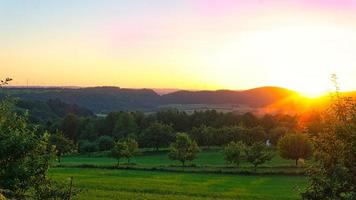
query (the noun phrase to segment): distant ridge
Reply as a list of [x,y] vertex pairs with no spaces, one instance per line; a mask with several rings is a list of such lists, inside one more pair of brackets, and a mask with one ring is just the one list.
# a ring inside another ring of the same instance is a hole
[[[246,106],[253,109],[264,108],[273,105],[298,94],[297,92],[285,88],[268,86],[239,91],[227,90],[218,90],[212,91],[206,90],[196,91],[180,90],[165,94],[160,95],[152,89],[134,89],[106,86],[101,87],[70,88],[62,87],[37,87],[33,88],[29,87],[7,87],[0,91],[0,96],[10,95],[19,97],[25,100],[38,101],[47,101],[51,99],[58,99],[66,103],[73,104],[89,109],[95,113],[107,113],[113,111],[137,111],[152,112],[163,108],[172,107],[179,105],[209,105],[204,107],[213,109],[225,104],[236,105],[232,107]],[[349,92],[355,97],[355,92]],[[190,106],[190,109],[194,110],[194,106]]]

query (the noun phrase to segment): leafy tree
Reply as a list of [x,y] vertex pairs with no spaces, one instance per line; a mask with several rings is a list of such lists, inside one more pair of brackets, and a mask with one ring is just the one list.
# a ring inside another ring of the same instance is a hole
[[79,152],[82,153],[88,153],[100,151],[99,150],[98,144],[94,141],[84,140],[80,140],[79,143]]
[[224,159],[229,163],[233,163],[236,164],[237,168],[239,166],[240,162],[242,159],[242,155],[245,150],[246,147],[245,146],[241,141],[237,142],[232,141],[225,147],[223,151],[224,155]]
[[113,135],[115,139],[119,139],[127,137],[129,134],[136,133],[138,129],[138,127],[132,114],[128,112],[121,112],[113,130]]
[[63,120],[61,125],[61,129],[64,135],[68,138],[74,141],[75,142],[77,142],[79,137],[79,129],[80,123],[79,119],[76,115],[69,113],[71,114],[67,114]]
[[[17,115],[14,109],[14,101],[8,98],[0,102],[0,188],[7,192],[5,195],[11,199],[23,199],[28,197],[32,199],[59,199],[58,193],[62,193],[66,191],[62,187],[58,187],[56,183],[48,178],[46,174],[49,168],[50,162],[54,155],[54,149],[49,142],[49,134],[38,131],[35,126],[28,125],[26,116]],[[42,190],[45,186],[49,190]]]
[[273,155],[272,151],[263,143],[255,143],[250,146],[247,147],[245,151],[246,157],[246,161],[251,163],[254,167],[255,171],[257,167],[257,166],[262,164],[272,159]]
[[206,126],[207,125],[203,125],[198,128],[194,127],[193,128],[190,132],[190,135],[194,141],[195,140],[200,146],[207,146],[209,149],[212,144],[213,144],[214,138],[214,128]]
[[91,140],[89,141],[96,140],[98,137],[98,133],[96,125],[96,120],[93,118],[82,118],[79,120],[79,124],[78,131],[77,135],[79,135],[80,140]]
[[50,138],[50,143],[55,146],[56,154],[59,164],[61,161],[61,156],[67,153],[69,153],[73,151],[75,147],[72,141],[66,138],[61,132],[57,131],[56,133],[51,135]]
[[339,93],[335,74],[333,78],[336,86],[336,90],[331,107],[323,113],[321,122],[322,131],[316,134],[312,132],[312,139],[316,161],[308,171],[309,181],[308,187],[302,194],[302,198],[306,200],[315,200],[319,199],[332,200],[351,200],[356,199],[356,125],[356,103],[355,99],[343,97]]
[[138,144],[136,140],[132,138],[127,138],[125,141],[125,142],[127,146],[127,152],[125,156],[127,159],[129,164],[131,158],[139,153]]
[[176,138],[176,141],[172,143],[170,147],[170,151],[168,155],[171,160],[177,160],[181,162],[183,167],[185,167],[185,162],[187,161],[191,161],[195,159],[196,155],[199,151],[199,147],[195,141],[190,139],[188,135],[185,133],[179,133]]
[[112,149],[114,147],[115,143],[113,138],[109,136],[103,136],[99,137],[97,144],[98,142],[99,149],[100,151],[104,151]]
[[271,129],[269,132],[269,136],[270,142],[273,144],[271,145],[277,146],[278,142],[280,139],[282,137],[287,133],[288,129],[284,127],[278,127]]
[[254,143],[259,143],[259,142],[263,143],[266,139],[266,134],[262,127],[256,126],[258,127],[249,128],[248,131],[248,136],[246,137],[245,138],[246,143],[249,145],[253,144]]
[[147,129],[143,131],[143,133],[140,138],[143,144],[144,142],[144,146],[151,147],[155,148],[158,152],[159,148],[168,146],[174,138],[173,129],[171,126],[163,124],[159,122],[153,122]]
[[279,153],[282,158],[295,160],[295,164],[297,165],[299,159],[304,158],[302,159],[307,159],[311,157],[312,155],[312,144],[304,134],[289,134],[284,136],[279,140],[278,145],[278,149]]
[[127,149],[129,148],[126,142],[124,141],[119,141],[115,143],[115,145],[111,151],[110,156],[116,159],[117,159],[117,166],[121,165],[120,164],[120,159],[127,157],[127,154],[129,150]]

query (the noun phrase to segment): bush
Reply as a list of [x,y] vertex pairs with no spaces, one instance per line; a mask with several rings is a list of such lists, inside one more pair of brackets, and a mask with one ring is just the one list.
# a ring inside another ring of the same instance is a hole
[[115,143],[113,138],[109,136],[101,136],[98,140],[98,146],[100,151],[104,151],[112,149],[114,147]]
[[80,153],[84,153],[97,152],[99,149],[98,144],[95,142],[91,142],[87,140],[82,140],[80,141],[79,142],[79,151]]

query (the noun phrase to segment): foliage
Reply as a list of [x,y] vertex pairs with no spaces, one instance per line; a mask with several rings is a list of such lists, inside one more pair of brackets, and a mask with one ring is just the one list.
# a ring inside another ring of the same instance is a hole
[[259,164],[260,165],[272,159],[273,155],[273,153],[269,147],[268,147],[263,143],[255,143],[250,146],[247,147],[245,151],[246,157],[246,161],[252,164],[254,166],[255,170]]
[[128,161],[129,164],[130,162],[131,157],[132,157],[138,154],[139,153],[138,144],[136,140],[132,138],[128,138],[124,141],[127,145],[127,152],[125,156]]
[[49,134],[38,131],[35,127],[28,124],[26,116],[17,115],[14,111],[15,102],[11,99],[6,99],[0,103],[0,188],[8,191],[5,195],[10,198],[18,199],[22,199],[30,197],[34,199],[46,199],[44,198],[38,198],[38,193],[46,194],[47,199],[54,199],[58,198],[57,193],[48,193],[40,189],[40,187],[52,187],[55,192],[59,188],[53,184],[55,183],[49,179],[46,174],[54,154],[54,149],[49,142]]
[[309,185],[306,190],[302,195],[303,199],[310,200],[322,199],[329,200],[335,199],[340,200],[349,200],[356,199],[356,126],[356,101],[350,98],[341,97],[338,92],[338,88],[336,84],[337,91],[336,89],[335,98],[329,110],[327,110],[324,114],[319,127],[323,127],[322,132],[316,133],[312,133],[315,155],[317,162],[308,170],[309,181]]
[[278,149],[279,153],[282,158],[295,160],[295,164],[298,165],[298,160],[302,158],[305,159],[309,159],[312,155],[312,145],[306,135],[302,134],[298,133],[300,134],[288,134],[284,136],[279,140],[278,145]]
[[168,125],[158,122],[154,122],[146,129],[145,129],[140,137],[141,144],[143,144],[143,146],[156,148],[157,152],[161,147],[166,147],[171,143],[174,138],[173,129],[170,125]]
[[94,141],[85,140],[81,140],[80,142],[79,140],[79,151],[80,153],[84,153],[97,152],[99,149],[98,144]]
[[228,163],[234,163],[238,167],[242,159],[242,154],[245,150],[245,144],[240,141],[238,142],[231,141],[223,150],[224,158]]
[[99,137],[99,138],[97,142],[99,146],[99,150],[102,151],[110,150],[114,147],[115,143],[113,138],[109,136],[103,136]]
[[273,128],[269,131],[269,135],[268,137],[270,141],[273,146],[277,146],[278,142],[282,136],[283,137],[287,132],[289,130],[285,127],[279,127],[281,126]]
[[68,153],[72,152],[75,148],[75,146],[72,141],[65,137],[61,132],[57,131],[56,133],[51,135],[50,138],[50,143],[55,146],[55,149],[59,164],[61,161],[61,156]]
[[117,142],[116,142],[113,148],[110,153],[110,156],[116,159],[117,161],[117,162],[118,167],[120,163],[120,159],[125,158],[127,156],[128,150],[128,146],[126,142],[124,141],[119,141]]
[[138,128],[134,118],[132,114],[129,112],[121,112],[115,124],[113,131],[113,137],[116,139],[121,139],[126,137],[131,134],[135,134],[136,133]]
[[64,135],[75,142],[77,142],[79,137],[79,129],[80,123],[79,118],[75,115],[70,113],[63,118],[61,126],[61,129]]
[[185,162],[187,161],[191,161],[195,159],[196,155],[199,151],[199,147],[195,141],[190,139],[188,135],[185,133],[178,133],[176,137],[176,141],[171,144],[170,147],[170,151],[168,155],[170,159],[175,160],[177,160],[181,162],[183,167],[185,166]]

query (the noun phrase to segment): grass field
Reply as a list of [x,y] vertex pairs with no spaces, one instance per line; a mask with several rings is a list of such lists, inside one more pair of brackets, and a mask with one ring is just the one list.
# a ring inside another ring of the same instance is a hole
[[[303,171],[303,168],[299,169],[294,166],[294,161],[283,159],[276,154],[271,161],[264,164],[255,171],[251,168],[251,164],[242,161],[241,168],[236,168],[231,166],[227,167],[220,149],[211,149],[200,152],[197,157],[192,163],[187,163],[193,166],[182,169],[179,162],[175,162],[168,159],[167,155],[167,151],[143,151],[142,154],[132,159],[135,164],[129,169],[114,169],[117,160],[107,157],[107,153],[104,152],[87,155],[76,155],[66,156],[62,158],[61,167],[50,169],[50,175],[57,180],[68,180],[69,177],[74,177],[75,187],[85,190],[80,194],[79,199],[118,199],[123,200],[132,199],[153,200],[166,199],[171,200],[175,199],[190,200],[234,199],[249,200],[255,199],[260,200],[271,199],[275,200],[294,199],[299,199],[297,188],[303,188],[306,183],[305,177],[301,176],[288,176],[279,174],[295,174],[295,170]],[[252,171],[254,175],[239,175],[249,173],[233,170],[239,170],[241,169],[248,169]],[[123,164],[127,160],[122,160]]]
[[[91,164],[99,166],[111,166],[116,165],[117,161],[102,154],[97,155],[79,155],[67,156],[62,158],[62,164],[66,165],[70,165]],[[169,160],[166,151],[160,151],[158,152],[151,151],[147,152],[144,152],[140,155],[133,158],[132,161],[134,163],[141,166],[159,166],[180,165],[179,162]],[[214,149],[210,150],[205,150],[199,153],[194,161],[188,164],[188,165],[193,163],[199,166],[206,166],[225,167],[226,163],[220,150]],[[276,154],[271,161],[266,162],[265,164],[261,165],[261,167],[289,167],[295,165],[295,161],[282,159],[281,157]],[[242,162],[240,167],[249,167],[252,165],[246,162]],[[127,162],[124,159],[120,162]]]
[[57,180],[68,180],[68,177],[74,176],[74,183],[75,187],[82,188],[83,192],[80,194],[79,199],[92,200],[116,199],[125,200],[157,200],[161,199],[170,200],[176,199],[189,200],[235,199],[248,200],[286,200],[299,199],[297,188],[303,188],[305,185],[305,178],[300,176],[252,176],[209,174],[181,173],[169,172],[154,172],[135,170],[119,170],[97,169],[63,168],[54,168],[50,170],[50,176]]

